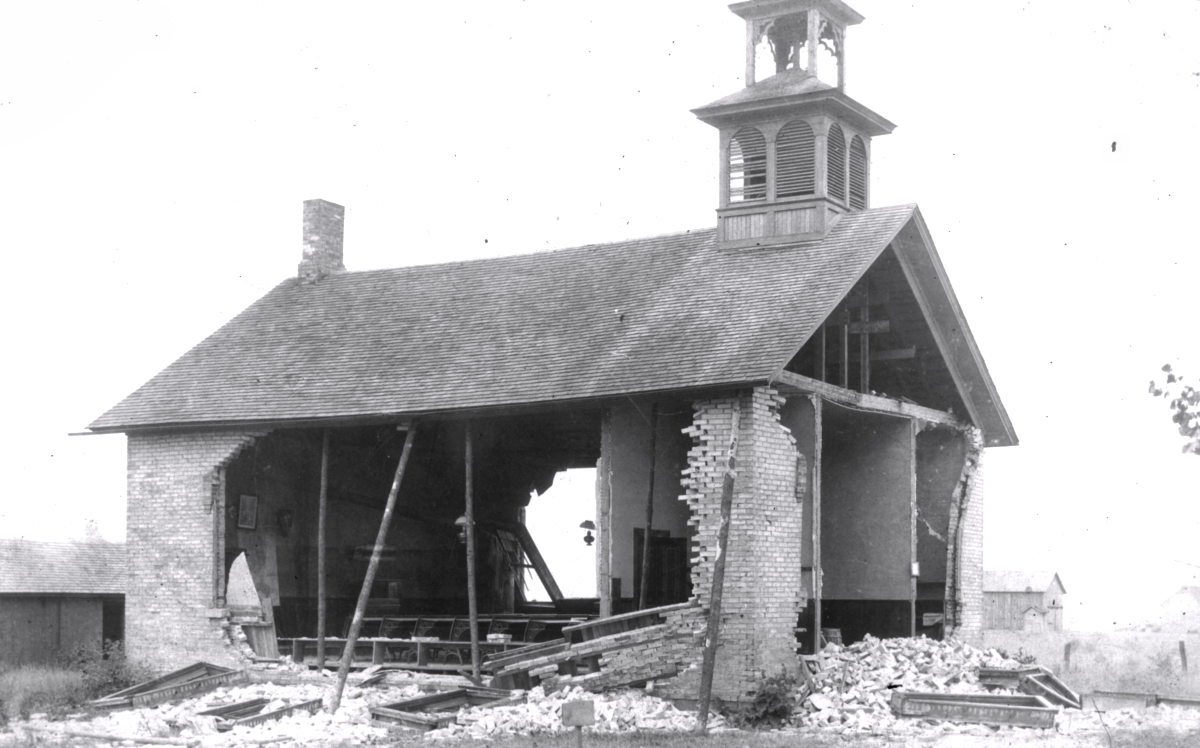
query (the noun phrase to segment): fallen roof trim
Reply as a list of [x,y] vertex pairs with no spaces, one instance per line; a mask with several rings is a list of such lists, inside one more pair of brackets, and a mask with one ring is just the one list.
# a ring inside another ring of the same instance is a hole
[[779,374],[774,384],[784,389],[788,389],[807,394],[816,394],[832,402],[889,415],[898,415],[948,426],[958,429],[963,429],[969,426],[953,414],[891,398],[857,392],[791,372],[784,371]]

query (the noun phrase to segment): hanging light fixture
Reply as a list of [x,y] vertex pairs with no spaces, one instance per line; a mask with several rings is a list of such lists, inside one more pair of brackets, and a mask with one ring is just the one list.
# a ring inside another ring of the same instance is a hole
[[595,525],[591,520],[587,520],[580,524],[580,528],[588,531],[585,535],[583,539],[586,545],[591,547],[595,539],[591,531],[596,529]]
[[467,528],[468,522],[466,516],[462,515],[455,520],[455,525],[459,528],[458,537],[459,542],[465,545],[467,541]]

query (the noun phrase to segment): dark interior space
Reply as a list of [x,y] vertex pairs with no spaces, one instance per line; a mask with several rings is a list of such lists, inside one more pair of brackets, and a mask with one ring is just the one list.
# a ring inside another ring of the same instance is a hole
[[[420,422],[372,592],[372,605],[389,614],[465,614],[467,610],[466,550],[455,522],[465,512],[465,440],[468,423],[472,429],[478,601],[480,613],[518,613],[525,604],[521,576],[527,560],[506,529],[518,524],[532,493],[548,490],[558,470],[595,465],[600,453],[600,410],[577,409],[465,421]],[[236,556],[244,551],[261,598],[269,600],[279,637],[313,636],[317,627],[317,538],[322,432],[314,428],[275,431],[241,452],[226,469],[226,573]],[[327,631],[340,635],[355,606],[406,436],[393,426],[366,426],[330,430],[326,556]]]
[[104,596],[101,601],[102,605],[102,641],[123,642],[125,625],[125,604],[124,595]]
[[914,451],[911,420],[847,408],[828,403],[823,407],[822,430],[821,561],[823,575],[822,628],[842,628],[843,642],[852,643],[868,633],[879,637],[908,636],[912,620],[912,478]]

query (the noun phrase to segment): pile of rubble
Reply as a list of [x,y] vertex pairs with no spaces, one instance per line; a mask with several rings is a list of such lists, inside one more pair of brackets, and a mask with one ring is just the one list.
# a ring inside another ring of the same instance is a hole
[[[509,706],[493,707],[486,706],[465,708],[458,713],[457,723],[426,733],[426,737],[437,739],[475,738],[484,739],[513,734],[526,735],[567,731],[573,729],[562,725],[561,713],[564,702],[586,699],[594,702],[596,723],[586,731],[600,733],[652,732],[691,732],[696,726],[696,713],[677,710],[671,703],[640,690],[626,689],[592,694],[579,687],[567,688],[548,694],[539,686],[529,691],[524,703]],[[715,717],[709,721],[710,733],[726,729],[723,718]]]
[[220,748],[266,742],[311,744],[336,738],[364,745],[391,741],[388,728],[371,723],[369,709],[375,703],[413,698],[430,686],[417,678],[396,679],[398,683],[365,688],[348,685],[337,714],[330,714],[323,707],[314,711],[298,710],[280,718],[249,726],[235,725],[231,730],[221,731],[221,719],[200,714],[217,707],[261,699],[266,700],[261,709],[264,714],[277,712],[287,706],[328,698],[331,678],[313,675],[288,684],[260,683],[221,687],[201,695],[148,707],[119,709],[95,716],[80,714],[62,721],[48,722],[36,716],[27,722],[11,724],[16,737],[79,733],[152,739],[148,741]]
[[[839,728],[867,732],[891,730],[903,719],[895,716],[889,704],[892,692],[898,690],[931,693],[980,694],[989,692],[978,682],[979,667],[1018,669],[1022,664],[995,650],[979,650],[965,643],[936,641],[925,638],[883,640],[868,636],[864,640],[849,646],[828,644],[820,655],[804,660],[815,665],[801,681],[796,695],[797,705],[792,721],[794,725],[818,728]],[[992,693],[1016,693],[993,689]]]

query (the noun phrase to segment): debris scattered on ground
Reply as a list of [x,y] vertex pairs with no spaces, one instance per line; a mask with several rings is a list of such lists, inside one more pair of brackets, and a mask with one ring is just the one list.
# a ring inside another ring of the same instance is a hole
[[[464,738],[483,739],[510,734],[524,735],[571,731],[560,723],[562,706],[566,702],[584,699],[595,701],[595,726],[586,728],[584,732],[607,733],[644,732],[689,732],[695,728],[696,713],[678,710],[669,702],[638,690],[626,689],[594,694],[577,686],[546,694],[540,686],[530,690],[524,703],[494,708],[480,707],[465,708],[458,713],[457,723],[425,734],[431,739],[449,739]],[[722,717],[715,717],[709,720],[709,732],[726,730]]]
[[[978,668],[1018,668],[1022,664],[994,650],[980,650],[961,642],[944,642],[924,638],[883,640],[868,636],[863,641],[847,646],[831,644],[810,661],[818,663],[819,669],[811,675],[812,686],[804,685],[798,693],[798,707],[793,716],[793,724],[810,727],[837,728],[861,732],[874,732],[891,728],[900,721],[890,707],[891,693],[896,690],[929,693],[981,694],[990,692],[978,681]],[[1015,691],[1002,688],[992,693],[1015,695]]]
[[[35,733],[86,734],[205,748],[230,748],[258,744],[277,746],[339,744],[372,745],[396,742],[398,728],[371,722],[371,709],[431,694],[471,687],[467,679],[390,671],[372,686],[363,679],[350,682],[336,716],[313,704],[315,714],[302,707],[317,701],[323,705],[331,680],[328,673],[271,672],[252,676],[280,681],[225,685],[205,694],[190,694],[170,703],[103,712],[89,719],[86,713],[51,722],[43,714],[11,725],[11,731],[0,733],[0,748],[20,745]],[[1050,731],[1020,727],[998,727],[895,716],[888,702],[895,691],[969,695],[989,693],[978,676],[978,668],[1020,669],[1022,665],[994,650],[979,650],[964,644],[920,639],[868,640],[846,647],[831,645],[811,661],[821,666],[802,681],[791,723],[782,730],[785,734],[840,734],[846,737],[873,736],[893,741],[937,742],[941,736],[961,736],[966,740],[1025,735],[1032,740]],[[695,728],[695,713],[681,710],[643,690],[617,689],[595,695],[576,685],[557,689],[536,688],[513,694],[520,702],[494,708],[467,705],[438,714],[452,723],[424,735],[441,740],[474,739],[561,732],[562,704],[583,699],[595,701],[596,725],[587,729],[595,733],[660,732],[687,733]],[[1135,708],[1112,709],[1088,695],[1083,700],[1087,711],[1059,710],[1053,730],[1059,738],[1091,740],[1108,730],[1153,727],[1184,733],[1200,732],[1200,709],[1178,704],[1166,697],[1138,701]],[[215,709],[237,719],[262,718],[289,707],[292,711],[262,724],[222,724],[221,717],[201,714]],[[732,730],[718,717],[709,722],[714,731]],[[998,688],[992,694],[1019,696],[1013,689]]]

